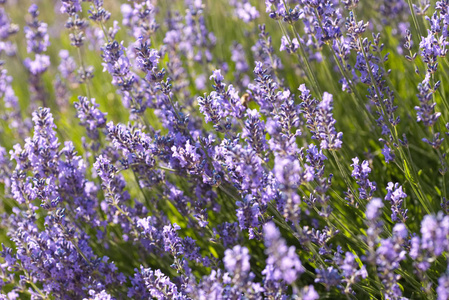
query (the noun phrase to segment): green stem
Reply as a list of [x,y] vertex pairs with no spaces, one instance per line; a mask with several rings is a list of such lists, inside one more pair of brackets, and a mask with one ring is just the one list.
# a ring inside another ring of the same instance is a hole
[[423,36],[422,33],[419,22],[418,21],[416,17],[416,15],[411,0],[407,0],[408,2],[409,8],[412,16],[413,22],[417,31],[420,36]]
[[31,280],[27,280],[27,281],[33,288],[37,292],[41,295],[42,299],[51,299],[41,291]]
[[[82,69],[83,75],[84,77],[86,74],[86,69],[85,67],[83,58],[81,53],[81,49],[78,47],[77,46],[77,51],[80,63]],[[89,84],[85,77],[83,80],[86,90],[86,94],[89,99],[91,98],[90,93]]]

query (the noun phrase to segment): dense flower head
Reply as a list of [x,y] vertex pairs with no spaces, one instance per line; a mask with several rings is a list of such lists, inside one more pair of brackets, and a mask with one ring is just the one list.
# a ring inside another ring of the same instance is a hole
[[49,37],[47,30],[48,25],[44,22],[40,22],[37,18],[39,14],[38,7],[36,4],[32,4],[29,9],[29,12],[31,16],[32,20],[28,22],[28,26],[24,27],[25,35],[27,42],[27,49],[28,53],[33,53],[39,54],[46,51],[48,46],[50,46]]
[[385,287],[383,294],[387,297],[398,297],[402,296],[402,292],[397,282],[401,277],[393,272],[399,268],[401,261],[405,259],[406,253],[402,246],[403,241],[407,236],[407,231],[404,224],[396,224],[393,230],[393,236],[391,238],[380,240],[380,246],[376,250],[377,257],[376,262],[379,275]]
[[394,222],[400,220],[404,223],[407,218],[407,209],[402,209],[403,199],[407,197],[407,194],[404,193],[401,185],[400,187],[398,183],[394,184],[390,182],[387,187],[387,194],[385,198],[385,200],[389,200],[391,202],[392,206],[392,213],[391,217]]
[[36,59],[32,60],[29,58],[24,59],[24,64],[31,74],[35,75],[39,75],[43,73],[47,70],[50,65],[50,60],[49,56],[46,55],[36,54],[35,58]]
[[18,32],[19,28],[15,24],[11,23],[10,19],[8,15],[8,14],[3,7],[0,10],[0,36],[1,40],[5,42],[2,46],[2,51],[6,51],[9,47],[13,47],[12,46],[8,40],[8,38]]
[[345,252],[345,259],[344,257],[343,263],[340,267],[342,271],[342,274],[345,278],[346,283],[347,281],[347,285],[345,288],[345,292],[349,292],[350,286],[356,282],[360,280],[362,280],[368,277],[368,273],[364,265],[363,264],[360,268],[356,260],[356,258],[353,253],[349,252]]
[[231,273],[247,273],[250,269],[250,265],[249,261],[250,257],[247,248],[238,245],[233,248],[225,250],[225,256],[223,260],[226,270]]
[[246,0],[232,0],[228,2],[235,8],[234,11],[235,16],[242,20],[246,23],[250,22],[256,19],[261,15],[255,6],[251,5],[250,1]]
[[176,285],[170,281],[170,279],[159,270],[145,269],[142,268],[141,271],[146,287],[150,292],[151,297],[154,297],[158,299],[189,299],[179,291]]
[[[277,281],[282,280],[289,284],[295,281],[300,274],[304,272],[304,269],[296,253],[296,248],[293,246],[288,247],[280,235],[279,229],[271,222],[264,225],[264,239],[266,247],[266,254],[268,255],[267,262],[267,267],[264,271],[267,280]],[[269,266],[273,266],[272,270]]]
[[73,15],[79,12],[81,12],[82,9],[81,4],[79,0],[61,0],[61,2],[62,4],[60,9],[61,13],[65,13],[69,15]]
[[99,105],[95,101],[95,99],[89,99],[85,97],[78,97],[79,102],[74,103],[75,107],[77,110],[77,117],[81,120],[80,124],[85,127],[86,127],[89,137],[93,139],[98,139],[98,130],[106,126],[106,117],[107,113],[103,113],[98,109]]
[[379,198],[374,198],[373,200],[368,203],[366,210],[366,218],[369,220],[374,220],[378,218],[382,212],[381,210],[383,207],[384,206],[381,199]]
[[356,157],[352,159],[353,163],[352,165],[353,169],[351,176],[355,178],[359,187],[359,195],[360,199],[370,199],[377,188],[376,183],[369,180],[369,175],[372,171],[369,166],[369,162],[365,160],[360,165],[359,163],[360,159]]
[[325,91],[321,102],[312,97],[311,93],[303,83],[298,89],[301,93],[300,98],[302,101],[301,106],[302,110],[301,111],[305,118],[308,125],[308,127],[312,134],[312,138],[321,141],[320,148],[336,150],[342,147],[342,140],[343,132],[336,132],[334,125],[336,121],[333,117],[332,111],[333,109],[333,96]]

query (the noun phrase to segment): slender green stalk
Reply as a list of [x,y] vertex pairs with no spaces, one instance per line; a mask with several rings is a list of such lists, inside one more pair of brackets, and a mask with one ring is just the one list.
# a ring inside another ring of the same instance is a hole
[[408,2],[409,8],[412,16],[413,22],[417,31],[420,36],[423,36],[420,26],[420,25],[416,17],[415,11],[412,4],[411,0],[407,0]]
[[[83,76],[85,76],[86,72],[86,70],[83,57],[81,51],[80,47],[76,47],[77,49],[78,56],[80,63],[83,74]],[[89,82],[84,78],[84,85],[86,89],[86,94],[89,99],[91,98],[91,95],[89,87]]]

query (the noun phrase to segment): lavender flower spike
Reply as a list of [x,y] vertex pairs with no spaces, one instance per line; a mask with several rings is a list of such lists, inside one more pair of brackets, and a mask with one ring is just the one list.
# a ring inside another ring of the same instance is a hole
[[274,223],[270,222],[265,224],[263,230],[266,249],[265,252],[268,256],[267,261],[267,266],[263,272],[266,277],[266,280],[272,280],[276,281],[283,280],[288,284],[292,283],[304,272],[304,268],[301,263],[296,253],[296,248],[293,246],[288,247],[284,239],[282,238],[278,229]]

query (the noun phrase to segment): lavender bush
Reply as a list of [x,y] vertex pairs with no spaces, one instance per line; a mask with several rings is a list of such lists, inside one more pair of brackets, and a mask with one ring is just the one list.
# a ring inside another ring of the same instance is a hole
[[0,299],[364,299],[449,299],[449,204],[447,179],[449,120],[449,61],[449,1],[407,0],[253,0],[135,0],[131,1],[73,0],[32,1],[4,0],[0,4]]

